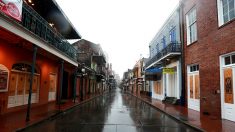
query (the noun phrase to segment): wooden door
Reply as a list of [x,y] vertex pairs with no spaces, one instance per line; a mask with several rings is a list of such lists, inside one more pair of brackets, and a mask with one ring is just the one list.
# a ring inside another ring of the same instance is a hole
[[49,77],[49,82],[50,80],[49,85],[49,95],[48,100],[51,101],[56,100],[56,82],[57,84],[56,79],[56,74],[50,74]]
[[17,98],[17,105],[19,105],[19,106],[24,104],[24,92],[25,88],[26,76],[24,73],[16,73],[18,74],[17,89],[17,96],[16,94]]
[[232,121],[235,121],[235,112],[234,95],[234,76],[235,68],[233,67],[225,67],[227,68],[223,69],[223,93],[221,94],[225,95],[221,97],[223,97],[223,100],[221,101],[223,105],[224,118]]
[[8,94],[8,108],[13,107],[16,105],[16,95],[17,81],[17,74],[15,73],[11,73],[9,82],[9,86],[8,91],[9,89]]
[[199,72],[196,72],[188,74],[188,108],[198,111],[200,111],[200,87],[199,76]]

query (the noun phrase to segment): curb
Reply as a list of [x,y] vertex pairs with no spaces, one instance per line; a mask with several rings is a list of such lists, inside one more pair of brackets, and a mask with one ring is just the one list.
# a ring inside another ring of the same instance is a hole
[[79,106],[92,100],[95,98],[96,98],[108,93],[108,91],[107,91],[103,93],[95,96],[86,100],[85,100],[81,102],[66,109],[60,111],[58,110],[55,111],[59,111],[49,116],[42,119],[40,119],[36,121],[26,125],[25,127],[19,128],[14,131],[19,132],[26,130],[26,129],[42,123],[47,121],[50,120],[57,118],[59,116],[64,115],[62,114],[73,109],[74,108]]
[[198,127],[187,122],[180,119],[176,116],[170,114],[166,112],[155,106],[151,103],[143,99],[142,98],[132,94],[128,92],[125,93],[129,93],[127,94],[131,95],[142,101],[146,103],[152,107],[162,112],[172,118],[190,127],[194,129],[195,130],[203,132],[207,132],[201,128]]

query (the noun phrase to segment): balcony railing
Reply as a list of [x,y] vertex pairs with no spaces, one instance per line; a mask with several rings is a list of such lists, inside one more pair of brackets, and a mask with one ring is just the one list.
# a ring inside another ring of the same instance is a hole
[[168,45],[163,49],[159,52],[152,58],[147,62],[146,61],[145,68],[147,67],[156,61],[171,53],[181,53],[181,44],[179,43],[171,43]]
[[39,37],[48,42],[49,45],[54,47],[74,60],[76,60],[76,56],[77,50],[71,45],[69,43],[62,35],[50,26],[48,22],[39,15],[36,11],[26,4],[24,2],[22,12],[22,21],[20,24]]
[[101,66],[100,66],[98,67],[97,68],[96,73],[98,74],[105,75],[105,72]]

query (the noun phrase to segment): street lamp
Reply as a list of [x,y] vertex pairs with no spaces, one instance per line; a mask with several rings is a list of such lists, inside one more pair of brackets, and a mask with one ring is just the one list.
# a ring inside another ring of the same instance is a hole
[[125,92],[128,86],[128,79],[126,77],[125,82],[126,86],[125,84],[126,88],[125,86],[124,89]]
[[80,94],[80,100],[83,101],[83,79],[86,74],[85,73],[84,62],[82,65],[81,73],[82,71],[81,76],[81,81]]
[[104,87],[103,86],[105,82],[105,79],[101,79],[102,83],[102,93],[104,91]]

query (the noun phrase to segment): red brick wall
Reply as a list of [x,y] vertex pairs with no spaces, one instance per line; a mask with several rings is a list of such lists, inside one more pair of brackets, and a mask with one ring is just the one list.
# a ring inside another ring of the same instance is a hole
[[[187,71],[187,65],[194,64],[199,64],[200,84],[201,100],[200,104],[201,108],[200,111],[201,113],[205,112],[209,112],[212,116],[221,117],[221,104],[220,93],[215,93],[215,90],[220,90],[220,71],[219,56],[228,53],[235,51],[235,36],[234,38],[235,30],[235,21],[221,27],[218,26],[217,5],[217,0],[183,0],[184,6],[183,10],[184,12],[184,21],[185,25],[184,29],[185,33],[184,37],[185,69]],[[197,25],[198,41],[188,46],[187,47],[186,28],[186,13],[195,5],[197,12]],[[186,80],[186,93],[187,91],[187,73],[185,74]],[[206,100],[202,100],[205,96]]]

